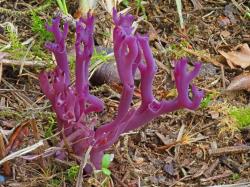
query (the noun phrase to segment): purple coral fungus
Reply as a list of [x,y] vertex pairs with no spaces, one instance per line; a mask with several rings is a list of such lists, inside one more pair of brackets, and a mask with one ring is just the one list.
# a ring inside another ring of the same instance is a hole
[[[41,89],[50,101],[57,116],[58,131],[60,131],[62,140],[59,146],[64,146],[66,141],[75,155],[82,156],[91,145],[90,159],[95,168],[100,169],[101,165],[101,160],[105,150],[115,143],[121,134],[135,129],[145,124],[151,120],[163,114],[183,108],[187,108],[192,110],[196,109],[199,105],[203,96],[203,92],[198,90],[193,84],[191,87],[192,96],[190,97],[189,92],[190,82],[197,76],[202,64],[196,63],[192,71],[187,71],[187,59],[178,60],[175,64],[174,74],[178,96],[172,100],[165,100],[157,101],[153,94],[153,79],[157,69],[149,43],[148,37],[132,33],[132,29],[133,16],[129,14],[123,15],[117,15],[116,9],[113,12],[113,18],[115,26],[113,34],[114,46],[114,54],[119,75],[123,88],[117,113],[113,120],[96,128],[96,119],[89,119],[88,115],[92,112],[99,112],[103,110],[103,103],[99,98],[89,93],[88,69],[94,46],[93,31],[94,33],[94,17],[89,14],[86,19],[81,18],[77,23],[76,28],[76,41],[75,45],[76,53],[76,62],[75,76],[76,80],[74,85],[70,86],[70,76],[65,43],[68,27],[66,23],[61,32],[59,25],[60,19],[56,18],[52,23],[52,26],[47,26],[48,31],[53,32],[55,39],[55,43],[47,43],[46,47],[55,54],[57,65],[54,71],[48,73],[43,71],[39,76]],[[131,105],[135,86],[134,83],[134,77],[137,68],[141,75],[141,83],[140,87],[141,93],[141,102],[140,106],[136,108]],[[57,156],[62,159],[66,156],[67,152],[60,151]]]

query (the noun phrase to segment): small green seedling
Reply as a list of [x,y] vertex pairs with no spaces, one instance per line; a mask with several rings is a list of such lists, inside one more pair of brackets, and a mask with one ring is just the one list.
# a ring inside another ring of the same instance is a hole
[[104,154],[102,159],[101,166],[101,170],[97,170],[96,173],[96,174],[99,173],[103,175],[101,175],[102,177],[100,178],[103,178],[102,182],[100,182],[100,186],[103,187],[107,187],[111,185],[109,184],[113,184],[113,182],[111,176],[111,172],[109,168],[114,156],[113,154]]
[[203,110],[205,108],[208,107],[209,103],[210,103],[212,98],[212,94],[207,95],[205,98],[204,97],[200,105]]
[[110,154],[104,154],[104,155],[102,159],[102,169],[101,169],[104,175],[109,176],[111,175],[111,171],[108,169],[112,160],[112,158]]

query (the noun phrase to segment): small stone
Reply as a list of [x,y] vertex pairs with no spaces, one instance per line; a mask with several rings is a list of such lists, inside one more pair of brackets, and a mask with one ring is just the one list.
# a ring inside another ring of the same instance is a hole
[[133,159],[136,163],[137,164],[142,164],[144,162],[144,158],[140,157],[136,157]]
[[221,35],[222,36],[226,38],[227,38],[232,34],[228,31],[225,30],[220,33]]
[[171,162],[166,164],[165,164],[163,169],[164,169],[165,172],[172,176],[174,175],[174,171],[173,162]]

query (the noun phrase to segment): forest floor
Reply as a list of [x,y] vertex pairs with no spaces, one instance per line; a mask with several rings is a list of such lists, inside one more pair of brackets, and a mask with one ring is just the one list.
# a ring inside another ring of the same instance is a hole
[[[193,82],[206,93],[199,109],[192,111],[184,109],[164,115],[152,121],[141,129],[124,134],[120,138],[107,152],[114,155],[114,159],[110,165],[111,177],[106,176],[101,172],[83,178],[83,186],[126,186],[130,187],[149,186],[208,186],[228,184],[238,184],[238,186],[250,186],[250,60],[250,2],[241,0],[221,1],[205,0],[199,4],[197,0],[183,0],[183,8],[184,28],[180,28],[179,19],[174,0],[151,0],[143,2],[136,1],[120,4],[118,10],[122,10],[129,7],[129,13],[133,14],[138,22],[137,32],[148,33],[152,50],[158,66],[158,70],[154,82],[154,93],[157,99],[170,99],[176,97],[176,91],[173,81],[173,60],[188,56],[191,62],[201,61],[203,66],[200,74]],[[44,153],[48,148],[55,147],[59,139],[56,129],[56,119],[49,102],[40,90],[38,75],[42,69],[54,67],[54,60],[51,54],[44,48],[45,41],[51,40],[51,36],[46,32],[43,26],[45,22],[50,21],[58,8],[56,3],[44,0],[0,0],[0,128],[1,132],[0,141],[0,159],[9,158],[6,162],[1,161],[0,178],[0,186],[75,186],[79,169],[78,164],[72,159],[65,161],[56,160],[53,156],[28,161],[26,155],[16,151],[27,148],[27,155]],[[112,31],[113,25],[111,15],[99,4],[95,11],[96,18],[95,41],[96,46],[102,46],[95,53],[91,63],[91,72],[97,68],[96,63],[115,60],[111,57],[107,57],[109,50],[112,46]],[[115,114],[119,103],[120,87],[117,83],[109,82],[101,85],[91,87],[91,92],[103,100],[106,108],[102,113],[96,114],[102,123],[112,120]],[[68,40],[68,51],[70,51],[70,62],[73,58],[74,28],[70,28]],[[67,1],[69,14],[76,15],[78,4],[73,1]],[[133,104],[137,105],[140,101],[140,96],[135,95]]]

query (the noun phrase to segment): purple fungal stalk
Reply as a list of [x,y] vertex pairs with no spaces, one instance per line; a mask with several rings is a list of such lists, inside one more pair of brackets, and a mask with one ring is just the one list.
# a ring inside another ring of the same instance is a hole
[[[94,43],[93,35],[94,29],[94,17],[89,14],[86,19],[81,18],[77,23],[76,28],[76,38],[75,47],[76,51],[75,80],[75,85],[70,85],[70,74],[65,43],[68,30],[68,24],[64,24],[62,32],[60,29],[60,18],[54,19],[51,26],[47,26],[47,30],[54,33],[55,43],[47,43],[46,46],[55,56],[57,65],[53,72],[41,72],[39,77],[41,89],[50,101],[57,117],[58,131],[61,132],[60,147],[70,147],[72,153],[81,157],[91,145],[90,159],[93,165],[96,169],[100,169],[101,165],[101,160],[105,150],[115,143],[121,134],[135,129],[147,123],[151,120],[163,114],[184,108],[194,110],[198,108],[203,96],[203,92],[198,90],[194,85],[191,85],[191,97],[189,93],[190,83],[198,74],[201,67],[201,63],[196,63],[192,71],[187,71],[187,59],[178,60],[175,64],[174,75],[178,96],[172,100],[163,100],[159,101],[154,97],[152,89],[153,79],[157,69],[150,47],[148,37],[132,33],[132,29],[133,16],[129,14],[125,15],[117,15],[116,9],[113,12],[113,19],[115,26],[113,34],[114,46],[114,54],[118,71],[123,87],[117,114],[112,121],[97,127],[96,119],[91,118],[89,114],[93,112],[101,112],[105,106],[99,98],[89,93],[88,68],[93,53]],[[138,69],[141,75],[141,83],[140,87],[141,95],[141,102],[140,106],[136,108],[131,105],[135,86],[134,81],[135,72]],[[56,156],[61,159],[65,158],[69,153],[66,151],[60,151]]]

